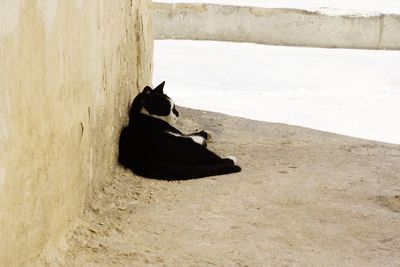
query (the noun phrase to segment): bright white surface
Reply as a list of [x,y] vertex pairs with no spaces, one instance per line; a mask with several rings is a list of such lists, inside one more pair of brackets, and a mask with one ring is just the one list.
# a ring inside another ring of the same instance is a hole
[[400,144],[400,51],[389,51],[305,48],[271,46],[241,43],[231,43],[204,41],[165,41],[155,41],[154,70],[154,85],[166,80],[165,92],[179,105],[229,114],[257,120],[286,123],[363,138]]
[[226,5],[249,6],[253,6],[271,8],[294,8],[310,10],[318,10],[327,8],[332,9],[343,9],[355,11],[368,12],[393,13],[400,14],[400,0],[157,0],[154,2],[159,2],[176,3],[180,2],[189,3],[210,3]]

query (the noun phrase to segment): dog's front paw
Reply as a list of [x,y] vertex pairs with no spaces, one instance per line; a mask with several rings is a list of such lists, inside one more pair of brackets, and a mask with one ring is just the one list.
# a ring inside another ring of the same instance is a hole
[[197,133],[204,138],[206,140],[210,140],[211,139],[211,135],[207,132],[205,131],[201,131]]

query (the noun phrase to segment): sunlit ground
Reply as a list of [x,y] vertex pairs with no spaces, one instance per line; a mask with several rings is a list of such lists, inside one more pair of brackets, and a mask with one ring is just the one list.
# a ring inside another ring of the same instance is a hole
[[362,138],[400,144],[400,51],[303,48],[260,45],[253,44],[203,41],[156,41],[154,59],[154,84],[166,80],[166,91],[178,105],[224,113],[262,121],[287,123]]

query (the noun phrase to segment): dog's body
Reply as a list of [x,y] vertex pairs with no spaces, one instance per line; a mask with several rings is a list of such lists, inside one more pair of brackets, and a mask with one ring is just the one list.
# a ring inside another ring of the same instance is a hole
[[129,119],[129,124],[122,130],[119,145],[119,162],[125,167],[130,169],[135,173],[144,177],[168,180],[175,180],[190,179],[238,172],[242,169],[235,164],[233,157],[229,158],[221,158],[206,148],[207,133],[203,131],[189,135],[185,135],[169,123],[170,120],[179,116],[174,104],[170,98],[163,93],[164,82],[153,90],[147,86],[134,100],[131,107]]

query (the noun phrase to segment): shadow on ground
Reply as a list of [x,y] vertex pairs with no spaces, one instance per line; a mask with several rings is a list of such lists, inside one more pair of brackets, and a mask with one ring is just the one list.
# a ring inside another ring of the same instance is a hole
[[180,127],[189,131],[199,129],[209,130],[214,136],[210,148],[222,156],[235,155],[238,159],[243,171],[237,174],[178,182],[157,181],[134,176],[131,172],[120,169],[115,170],[115,176],[101,188],[87,210],[81,222],[68,241],[69,247],[64,263],[68,266],[260,266],[302,265],[307,266],[392,266],[400,261],[400,234],[398,230],[400,219],[400,146],[357,139],[288,125],[259,122],[213,113],[182,109]]

